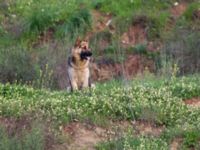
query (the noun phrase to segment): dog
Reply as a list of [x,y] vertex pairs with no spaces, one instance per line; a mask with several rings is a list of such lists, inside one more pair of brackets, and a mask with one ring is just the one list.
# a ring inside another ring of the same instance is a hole
[[69,57],[68,58],[68,66],[67,68],[68,76],[70,84],[70,89],[71,91],[78,90],[89,87],[91,87],[90,76],[90,71],[89,67],[90,63],[90,59],[92,55],[91,49],[89,49],[89,44],[87,40],[80,40],[80,38],[77,38],[77,39],[74,46],[71,50],[71,53]]

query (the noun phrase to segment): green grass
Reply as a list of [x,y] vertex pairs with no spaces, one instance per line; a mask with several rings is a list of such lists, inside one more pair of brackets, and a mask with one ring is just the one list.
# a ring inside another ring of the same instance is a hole
[[200,8],[200,2],[194,2],[190,4],[186,11],[183,15],[187,21],[190,21],[195,20],[195,16],[194,15],[195,11],[198,11]]
[[171,141],[177,137],[182,137],[183,139],[182,147],[198,147],[199,134],[198,133],[200,126],[199,109],[188,107],[183,103],[184,99],[200,96],[200,87],[199,89],[200,80],[199,75],[194,75],[186,77],[166,79],[162,78],[151,77],[144,79],[137,78],[137,79],[130,82],[118,81],[112,81],[102,84],[97,84],[95,89],[71,93],[64,91],[49,91],[42,89],[38,90],[24,85],[20,85],[0,84],[0,116],[7,117],[13,117],[20,118],[25,115],[30,114],[34,116],[42,116],[42,118],[49,118],[57,125],[62,125],[70,122],[74,120],[85,121],[104,126],[108,120],[143,120],[149,122],[153,122],[158,125],[163,125],[166,127],[162,134],[158,137],[125,135],[121,136],[116,140],[98,144],[96,148],[99,150],[110,149],[150,149],[160,147],[163,149],[168,149]]
[[[144,1],[139,0],[121,1],[120,2],[116,0],[113,1],[109,0],[103,1],[105,0],[98,0],[100,1],[96,2],[96,7],[97,5],[101,8],[98,8],[103,12],[112,14],[115,16],[114,19],[116,23],[117,29],[118,27],[119,32],[123,32],[127,30],[130,25],[132,25],[137,18],[144,17],[145,15],[146,19],[145,22],[141,22],[141,24],[144,24],[148,29],[147,31],[148,35],[147,35],[149,39],[153,39],[160,38],[163,30],[169,18],[169,12],[166,10],[172,5],[170,5],[172,1],[167,1],[163,2],[154,0]],[[160,12],[159,14],[157,13]]]
[[[84,0],[83,2],[76,0],[72,0],[68,1],[68,0],[61,1],[45,0],[41,0],[35,1],[31,0],[27,1],[23,0],[18,0],[14,2],[11,1],[7,3],[8,10],[7,11],[9,15],[7,16],[10,18],[11,22],[14,22],[14,24],[19,24],[22,29],[21,33],[20,34],[20,39],[26,40],[30,40],[31,41],[36,39],[38,35],[39,35],[43,32],[48,31],[49,28],[56,30],[56,36],[61,37],[66,36],[66,34],[73,34],[70,36],[74,36],[75,32],[80,34],[80,29],[83,33],[83,31],[88,31],[85,29],[89,28],[90,24],[91,24],[90,17],[90,12],[87,10],[90,8],[88,0]],[[13,20],[12,16],[15,15],[14,19]]]
[[199,86],[199,77],[186,77],[170,81],[153,81],[149,82],[141,81],[132,82],[125,86],[123,84],[114,82],[101,85],[97,85],[96,89],[92,90],[89,95],[89,91],[72,93],[60,92],[50,92],[43,90],[36,90],[25,86],[11,85],[8,84],[0,86],[0,103],[0,115],[7,116],[14,116],[18,117],[22,116],[28,112],[39,112],[46,116],[52,116],[53,119],[60,123],[76,119],[84,120],[94,115],[101,116],[105,118],[121,120],[119,119],[141,119],[152,120],[160,124],[172,125],[180,121],[181,117],[187,112],[187,107],[182,103],[182,99],[190,98],[199,96],[200,92]]
[[[199,30],[200,21],[199,20],[195,14],[200,8],[200,3],[199,1],[195,1],[191,3],[190,3],[187,8],[185,12],[183,14],[178,20],[176,24],[178,24],[175,26],[182,28],[186,28],[187,30],[187,28],[195,30]],[[192,29],[191,27],[192,25]]]
[[151,150],[155,149],[160,150],[168,150],[169,148],[169,146],[167,142],[161,139],[153,137],[149,137],[139,136],[141,137],[127,136],[127,135],[123,137],[122,138],[115,141],[107,142],[98,144],[96,147],[97,150]]
[[94,3],[93,2],[94,7],[98,7],[96,6],[99,5],[101,11],[106,12],[114,14],[116,16],[122,17],[126,18],[133,15],[136,12],[142,11],[146,11],[148,9],[146,8],[151,8],[152,11],[155,11],[165,9],[170,5],[169,1],[167,2],[155,1],[157,0],[143,1],[139,0],[121,1],[120,2],[116,0],[113,1],[109,0],[99,0]]
[[44,150],[44,134],[41,127],[33,127],[30,131],[26,130],[25,132],[25,130],[20,133],[20,135],[17,135],[17,133],[14,133],[12,136],[8,134],[4,127],[0,127],[0,149],[3,150]]
[[[119,22],[124,22],[123,19],[129,22],[138,16],[145,15],[149,20],[148,27],[149,25],[149,38],[157,36],[157,32],[161,30],[165,24],[168,17],[167,8],[171,7],[172,0],[166,1],[164,2],[160,0],[158,1],[154,0],[144,1],[139,0],[127,1],[110,1],[112,0],[104,1],[106,0],[90,1],[86,0],[82,1],[76,0],[64,0],[59,2],[51,0],[40,0],[36,1],[30,0],[27,1],[23,0],[18,0],[16,1],[9,1],[5,3],[4,10],[0,14],[0,18],[2,21],[5,20],[4,14],[6,14],[10,21],[8,23],[0,25],[0,33],[6,34],[9,33],[13,34],[12,31],[7,30],[5,27],[9,25],[15,28],[17,24],[18,27],[22,29],[21,32],[17,38],[21,37],[24,40],[34,40],[41,32],[45,32],[50,28],[56,29],[56,37],[61,38],[64,36],[78,36],[75,34],[82,32],[83,36],[87,30],[90,30],[92,20],[90,14],[93,9],[99,8],[102,12],[114,14],[114,20],[122,20]],[[120,23],[117,21],[116,25]],[[5,30],[8,33],[4,33]],[[160,12],[158,16],[158,12]],[[3,7],[3,1],[2,4]]]

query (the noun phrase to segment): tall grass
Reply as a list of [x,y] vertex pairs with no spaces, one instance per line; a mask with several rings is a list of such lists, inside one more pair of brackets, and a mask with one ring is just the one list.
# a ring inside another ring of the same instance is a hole
[[60,85],[58,84],[64,81],[64,84],[67,85],[66,80],[67,77],[66,72],[66,61],[68,56],[68,52],[70,49],[73,41],[69,41],[64,39],[62,40],[66,42],[59,41],[55,41],[52,43],[45,44],[39,47],[33,48],[28,48],[22,44],[18,44],[14,47],[9,46],[0,48],[1,55],[0,56],[0,81],[4,83],[8,82],[13,83],[17,82],[20,83],[26,83],[35,87],[42,88],[40,87],[51,89],[59,89]]
[[33,128],[29,131],[27,131],[23,133],[20,133],[23,135],[13,135],[15,136],[8,135],[7,131],[3,128],[5,127],[0,127],[0,149],[3,150],[44,150],[44,133],[43,133],[41,128],[37,127]]
[[0,50],[1,54],[0,57],[0,78],[1,82],[14,82],[14,80],[16,80],[20,81],[20,80],[24,81],[28,81],[34,79],[36,75],[33,64],[32,63],[30,52],[23,48],[24,47],[18,46],[20,47],[1,48]]
[[[69,0],[59,1],[49,0],[51,1],[45,0],[34,1],[32,0],[26,1],[22,0],[18,0],[14,2],[9,2],[9,13],[12,14],[16,15],[17,19],[21,22],[23,30],[21,35],[26,39],[28,38],[29,39],[37,37],[39,33],[40,33],[51,28],[56,28],[57,26],[62,29],[59,25],[64,25],[65,30],[69,30],[67,31],[71,34],[76,31],[75,30],[79,29],[83,29],[84,32],[88,25],[90,25],[89,12],[85,9],[89,8],[89,4],[87,0],[84,0],[83,2],[76,0]],[[64,32],[65,34],[65,31],[61,31]]]
[[177,64],[179,69],[179,75],[190,74],[199,72],[200,64],[199,60],[200,54],[199,47],[200,49],[200,34],[197,32],[193,32],[193,30],[191,29],[183,28],[181,29],[177,28],[174,32],[174,34],[167,40],[165,45],[161,52],[162,56],[165,56],[161,59],[166,65],[168,62],[169,67],[173,68],[173,64]]

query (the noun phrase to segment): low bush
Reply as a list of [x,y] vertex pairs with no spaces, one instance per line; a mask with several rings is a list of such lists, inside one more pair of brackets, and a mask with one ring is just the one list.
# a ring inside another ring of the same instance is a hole
[[162,59],[163,61],[166,60],[166,62],[171,62],[171,64],[177,64],[180,72],[177,74],[181,75],[184,75],[189,74],[196,73],[200,71],[200,64],[199,60],[200,54],[199,47],[200,49],[200,36],[199,32],[194,31],[191,29],[181,28],[183,29],[177,28],[173,35],[168,39],[164,47],[161,52],[161,53],[164,57]]
[[96,147],[97,147],[97,150],[131,150],[148,150],[157,149],[168,150],[169,148],[168,143],[165,141],[161,139],[153,137],[145,137],[141,136],[139,137],[127,136],[127,135],[122,138],[115,141],[107,142],[98,144]]
[[190,4],[185,12],[184,11],[183,18],[184,16],[186,20],[189,21],[198,21],[199,20],[198,15],[197,17],[195,13],[198,11],[199,11],[200,7],[200,3],[198,2],[194,2]]
[[0,51],[1,55],[0,56],[0,81],[5,83],[7,82],[11,82],[11,83],[15,82],[15,80],[24,82],[32,80],[36,77],[36,71],[33,64],[32,65],[31,53],[22,47],[20,46],[18,47],[1,48]]

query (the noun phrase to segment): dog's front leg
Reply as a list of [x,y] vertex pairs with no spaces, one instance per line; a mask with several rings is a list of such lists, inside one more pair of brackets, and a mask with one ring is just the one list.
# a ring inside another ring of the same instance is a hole
[[85,88],[89,87],[89,78],[85,78],[84,83],[83,81],[83,86],[81,87]]
[[84,74],[85,74],[83,81],[83,83],[82,87],[85,88],[89,87],[89,78],[90,72],[89,74],[89,69],[88,68],[86,69]]
[[78,86],[76,82],[77,81],[72,81],[71,84],[71,91],[78,90]]

